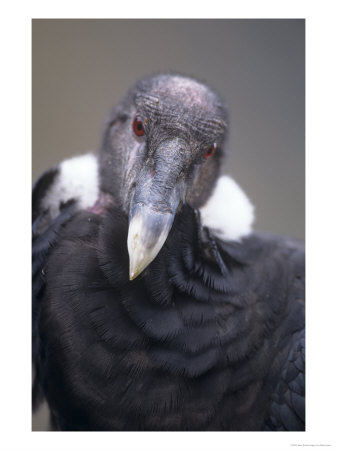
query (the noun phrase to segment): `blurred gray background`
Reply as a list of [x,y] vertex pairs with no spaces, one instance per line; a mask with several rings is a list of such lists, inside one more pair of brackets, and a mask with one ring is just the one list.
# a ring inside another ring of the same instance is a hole
[[[304,239],[305,185],[305,21],[300,19],[252,20],[203,19],[109,20],[51,20],[37,19],[32,21],[32,145],[33,181],[43,171],[64,158],[98,148],[106,114],[138,78],[159,71],[178,71],[207,82],[223,96],[230,111],[230,137],[228,149],[227,170],[245,190],[256,206],[256,228]],[[33,417],[33,430],[46,429],[46,414],[43,410]]]

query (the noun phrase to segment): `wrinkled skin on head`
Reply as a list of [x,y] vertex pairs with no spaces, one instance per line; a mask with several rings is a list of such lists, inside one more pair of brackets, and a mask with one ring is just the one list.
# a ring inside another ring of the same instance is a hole
[[[187,203],[194,208],[198,208],[204,204],[209,196],[219,175],[221,169],[227,132],[227,119],[225,107],[219,97],[206,86],[193,79],[178,75],[157,75],[140,81],[131,89],[123,100],[111,113],[105,132],[100,155],[101,179],[101,190],[112,193],[129,218],[129,222],[138,223],[132,229],[132,241],[128,245],[138,246],[139,232],[142,237],[147,233],[146,243],[152,241],[149,248],[142,247],[141,254],[150,253],[153,260],[153,242],[160,240],[160,247],[165,240],[173,221],[176,212],[180,204]],[[138,137],[133,130],[133,122],[136,116],[142,120],[145,135]],[[215,154],[206,159],[205,154],[215,143],[216,149]]]
[[[147,173],[155,175],[159,189],[172,189],[178,182],[181,193],[181,201],[189,203],[193,207],[200,207],[206,200],[218,176],[224,152],[224,145],[227,132],[227,114],[221,99],[206,86],[190,78],[174,75],[160,75],[142,80],[131,89],[123,100],[111,113],[105,133],[101,152],[102,188],[118,196],[124,210],[128,214],[132,186]],[[133,131],[132,124],[136,114],[143,118],[145,125],[145,136],[137,137]],[[217,147],[214,156],[206,160],[203,155],[215,141]]]

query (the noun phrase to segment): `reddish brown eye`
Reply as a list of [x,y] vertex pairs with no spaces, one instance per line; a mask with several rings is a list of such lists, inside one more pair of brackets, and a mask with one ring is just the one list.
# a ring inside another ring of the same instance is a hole
[[138,136],[143,136],[145,132],[143,122],[141,117],[140,116],[136,116],[133,122],[133,129],[134,133]]
[[214,155],[216,148],[216,143],[212,143],[214,144],[204,153],[204,158],[206,159]]

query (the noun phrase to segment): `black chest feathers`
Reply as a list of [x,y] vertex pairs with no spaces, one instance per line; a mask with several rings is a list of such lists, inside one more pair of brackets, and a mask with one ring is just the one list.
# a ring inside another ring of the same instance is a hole
[[185,210],[177,216],[169,238],[153,263],[134,281],[128,281],[127,219],[112,208],[103,218],[87,212],[79,213],[65,226],[49,256],[45,268],[45,291],[38,316],[39,340],[39,353],[37,366],[40,382],[58,428],[66,430],[263,430],[270,419],[271,400],[279,384],[280,375],[295,341],[303,328],[303,306],[302,255],[297,248],[281,246],[276,238],[253,235],[242,244],[218,244],[218,253],[227,272],[221,271],[218,263],[201,241],[193,212]]

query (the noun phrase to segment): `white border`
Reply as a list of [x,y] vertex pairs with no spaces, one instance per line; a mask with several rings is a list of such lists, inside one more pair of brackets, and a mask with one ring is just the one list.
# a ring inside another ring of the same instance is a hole
[[336,137],[337,73],[336,68],[337,18],[336,1],[322,0],[318,2],[289,0],[275,1],[208,1],[198,5],[194,2],[161,2],[169,10],[169,17],[199,18],[305,18],[307,33],[307,124],[306,128],[307,160],[307,271],[308,305],[307,309],[308,345],[307,386],[308,398],[307,431],[303,433],[66,433],[31,432],[30,395],[30,324],[27,319],[30,315],[30,196],[31,90],[30,49],[31,18],[60,18],[167,17],[165,12],[158,9],[158,2],[125,2],[97,1],[74,2],[61,0],[57,2],[35,1],[19,1],[2,3],[1,50],[2,74],[1,128],[3,160],[1,181],[2,207],[1,233],[4,251],[2,252],[1,339],[1,423],[0,447],[6,450],[115,449],[133,448],[140,449],[204,448],[249,449],[288,449],[292,444],[311,446],[329,444],[336,449],[336,317],[336,234],[337,230],[336,209]]

